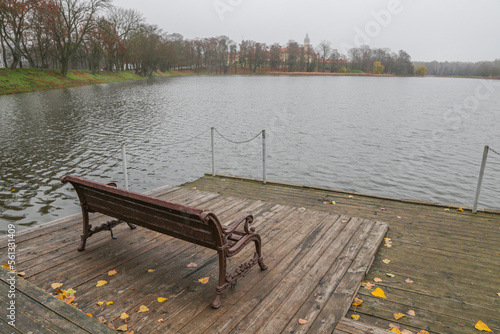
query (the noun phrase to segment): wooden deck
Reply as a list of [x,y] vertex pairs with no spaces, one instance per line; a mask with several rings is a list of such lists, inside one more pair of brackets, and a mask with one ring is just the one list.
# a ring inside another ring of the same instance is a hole
[[[252,213],[255,217],[254,224],[263,241],[263,253],[268,269],[263,271],[256,267],[233,288],[223,294],[221,309],[213,310],[209,305],[214,298],[219,259],[214,251],[197,246],[142,228],[131,230],[125,225],[113,229],[117,240],[112,240],[109,233],[103,232],[91,237],[84,252],[76,251],[81,230],[81,218],[77,215],[19,233],[16,239],[18,271],[24,271],[29,282],[50,293],[54,293],[51,283],[63,283],[62,289],[73,288],[76,292],[74,302],[80,310],[117,328],[125,324],[136,333],[279,333],[332,333],[340,320],[344,317],[371,264],[387,230],[387,224],[374,220],[356,218],[331,212],[312,210],[300,204],[293,205],[238,196],[224,195],[189,188],[163,187],[151,195],[188,205],[211,210],[226,224],[244,212]],[[246,252],[229,260],[230,265],[237,265],[251,256],[252,249],[248,246]],[[32,318],[47,317],[35,308],[27,307]],[[209,284],[201,284],[198,279],[210,276]],[[93,220],[93,224],[106,218],[97,215]],[[2,242],[0,251],[4,256],[6,244]],[[99,280],[106,280],[107,284],[97,287]],[[150,310],[139,313],[143,304]],[[110,270],[117,270],[115,275],[107,275]],[[127,313],[128,319],[119,318],[123,313]],[[298,319],[305,319],[308,323],[300,324]],[[158,297],[169,298],[160,303]],[[187,267],[194,262],[197,267]],[[47,333],[62,333],[56,330]]]
[[[50,296],[44,291],[24,280],[9,272],[5,268],[0,268],[0,307],[2,310],[2,317],[0,321],[0,333],[75,333],[73,334],[115,333],[115,331],[98,321],[90,317],[73,307],[57,299]],[[9,325],[9,320],[5,319],[7,309],[10,305],[11,300],[15,301],[15,317],[14,326]],[[11,288],[12,276],[15,280],[15,290]],[[9,294],[15,295],[13,299],[8,298]]]
[[[221,176],[213,178],[208,175],[184,186],[226,195],[268,201],[320,211],[387,222],[390,226],[387,236],[392,242],[392,247],[380,247],[366,281],[373,282],[375,276],[384,280],[375,286],[383,289],[388,299],[374,298],[369,289],[360,288],[358,295],[364,302],[359,308],[351,307],[346,319],[339,323],[336,333],[378,333],[372,326],[388,329],[390,324],[397,324],[401,330],[406,329],[416,333],[423,329],[431,333],[481,333],[473,327],[480,319],[495,333],[500,333],[500,244],[500,211],[494,210],[472,214],[470,210],[457,211],[457,206],[380,197],[301,186],[269,182],[265,185],[254,180]],[[353,312],[361,316],[357,323],[367,325],[370,331],[347,326]],[[402,313],[406,316],[398,320],[394,319],[394,313]],[[415,311],[415,316],[407,315],[409,310]],[[383,263],[384,258],[390,260],[389,264]],[[409,277],[414,283],[404,282]],[[323,203],[335,201],[335,205]],[[388,273],[396,276],[388,278]]]

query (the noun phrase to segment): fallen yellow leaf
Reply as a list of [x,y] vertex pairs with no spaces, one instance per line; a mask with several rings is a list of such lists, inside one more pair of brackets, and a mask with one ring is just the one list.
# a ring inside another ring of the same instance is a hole
[[397,327],[393,327],[391,331],[392,332],[396,333],[401,334],[401,332]]
[[384,291],[380,288],[378,288],[371,292],[372,295],[376,297],[383,298],[387,299],[387,296],[386,298]]
[[415,311],[414,310],[410,310],[406,313],[411,316],[415,316]]
[[63,283],[54,283],[50,286],[53,287],[51,288],[55,290],[61,287],[62,285],[63,287]]
[[397,321],[398,320],[402,318],[405,317],[405,314],[401,313],[394,313],[394,317]]
[[475,328],[481,331],[485,331],[490,332],[492,331],[486,324],[481,321],[478,321],[475,326]]
[[93,318],[93,315],[91,313],[87,313],[87,315]]
[[384,281],[380,278],[376,277],[372,280],[375,282],[381,282]]
[[149,308],[147,306],[143,305],[141,305],[138,312],[141,313],[149,311]]
[[461,211],[459,212],[465,211],[461,208],[458,208],[457,211]]
[[70,294],[75,294],[77,291],[71,288],[65,291],[67,292],[65,293]]
[[388,259],[383,259],[385,260],[382,260],[383,263],[388,264],[392,261]]
[[370,282],[363,282],[362,285],[364,287],[367,289],[371,289],[370,290],[376,285]]
[[123,312],[120,316],[120,319],[124,320],[130,317],[129,316],[128,314],[124,312],[124,314]]
[[429,334],[429,332],[424,330],[420,330],[417,334]]
[[207,284],[209,280],[209,277],[206,277],[198,279],[199,282],[203,284]]
[[356,314],[352,314],[351,317],[353,319],[357,321],[358,319],[359,321],[360,315]]
[[498,295],[496,296],[499,296],[500,298],[500,292],[496,294]]
[[307,320],[300,318],[299,318],[298,322],[302,325],[306,324],[309,322]]
[[24,272],[18,272],[17,275],[20,276],[24,276],[27,274]]
[[157,299],[159,303],[161,303],[168,299],[169,298],[158,297]]
[[337,203],[334,201],[330,201],[329,204],[335,205]]
[[96,287],[100,287],[106,285],[108,282],[104,280],[101,280],[97,282]]
[[124,332],[128,330],[128,326],[129,325],[125,324],[119,327],[115,329],[118,331],[120,331]]
[[391,273],[386,273],[387,276],[392,278],[396,276],[395,275]]
[[110,276],[116,275],[117,274],[117,270],[115,269],[108,272],[109,277]]
[[154,272],[154,269],[150,269],[149,268],[148,273],[150,273]]
[[352,303],[353,306],[361,306],[363,304],[363,300],[360,299],[356,297]]
[[102,306],[104,303],[104,301],[100,301],[96,303],[98,306]]
[[347,197],[351,199],[355,197],[351,195],[349,195],[349,196]]
[[158,320],[159,324],[160,323],[164,322],[164,320],[165,319],[161,318],[159,319]]
[[107,305],[110,306],[108,305],[113,305],[114,304],[113,301],[110,301],[105,304]]

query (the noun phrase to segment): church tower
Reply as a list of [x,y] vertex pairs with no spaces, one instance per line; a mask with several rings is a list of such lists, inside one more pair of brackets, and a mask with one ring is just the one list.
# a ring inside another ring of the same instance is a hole
[[304,51],[309,51],[310,45],[310,40],[307,32],[306,35],[306,36],[304,40]]

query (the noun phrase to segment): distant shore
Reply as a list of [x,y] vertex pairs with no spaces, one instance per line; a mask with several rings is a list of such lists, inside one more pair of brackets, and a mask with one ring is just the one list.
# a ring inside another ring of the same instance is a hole
[[[0,95],[6,95],[52,89],[74,87],[88,85],[144,79],[146,78],[128,71],[122,72],[116,72],[100,71],[94,75],[89,70],[70,70],[66,79],[62,77],[59,70],[53,69],[18,69],[14,70],[2,68],[0,71]],[[170,71],[163,73],[155,73],[154,77],[163,77],[185,75],[177,71]]]
[[[6,95],[52,89],[65,88],[106,83],[146,79],[146,78],[129,71],[117,72],[100,71],[95,75],[87,70],[70,70],[66,79],[62,77],[59,70],[53,69],[19,69],[13,70],[2,68],[0,70],[0,95]],[[246,72],[230,73],[224,75],[273,75],[296,76],[350,76],[389,77],[397,77],[393,74],[351,73],[309,72],[296,72],[264,71],[258,71],[256,72],[250,71]],[[155,72],[152,77],[167,77],[193,75],[219,75],[221,74],[203,72],[197,73],[191,70],[185,70],[179,71],[174,70],[165,72]],[[500,77],[494,77],[486,78],[482,77],[442,76],[427,75],[431,77],[466,78],[481,79],[500,79]]]

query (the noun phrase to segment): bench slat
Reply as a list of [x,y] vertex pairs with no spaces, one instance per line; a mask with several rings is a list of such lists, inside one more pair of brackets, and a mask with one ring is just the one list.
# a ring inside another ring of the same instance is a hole
[[142,202],[132,201],[114,194],[106,194],[97,192],[89,188],[80,188],[90,211],[96,211],[115,218],[123,220],[129,223],[135,224],[163,233],[173,236],[177,238],[204,246],[212,249],[216,249],[213,233],[208,225],[200,220],[199,216],[192,215],[174,210],[167,211],[153,204]]

